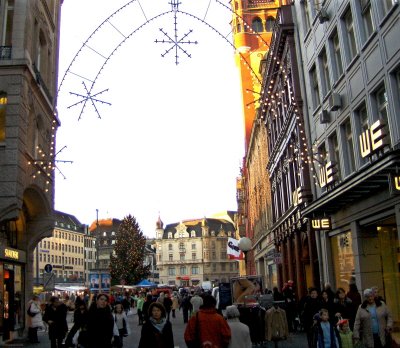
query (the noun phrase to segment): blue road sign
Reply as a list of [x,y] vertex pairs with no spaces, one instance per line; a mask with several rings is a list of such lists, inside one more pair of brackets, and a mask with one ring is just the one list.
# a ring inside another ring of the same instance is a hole
[[51,273],[53,268],[54,267],[50,264],[46,264],[44,267],[44,271],[47,273]]

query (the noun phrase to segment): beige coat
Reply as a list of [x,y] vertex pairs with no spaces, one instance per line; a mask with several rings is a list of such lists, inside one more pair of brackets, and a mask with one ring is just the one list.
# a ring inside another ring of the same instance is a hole
[[[367,303],[365,302],[359,306],[356,316],[355,321],[353,333],[353,339],[361,340],[366,348],[374,348],[374,342],[372,330],[371,315],[368,309]],[[386,329],[392,328],[393,324],[393,320],[390,312],[384,302],[376,300],[376,309],[378,320],[380,340],[384,347],[386,343]]]
[[265,336],[268,341],[274,340],[278,340],[287,339],[289,334],[288,329],[288,324],[285,311],[279,307],[277,308],[273,307],[268,309],[266,313],[265,324],[266,322],[265,331]]

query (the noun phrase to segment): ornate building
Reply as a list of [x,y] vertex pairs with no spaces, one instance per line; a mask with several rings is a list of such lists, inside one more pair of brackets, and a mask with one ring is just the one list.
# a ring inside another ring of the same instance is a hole
[[[251,274],[258,273],[264,277],[265,284],[276,285],[276,272],[272,263],[273,255],[271,236],[269,228],[270,222],[270,192],[266,167],[268,157],[266,133],[257,120],[257,115],[260,111],[260,103],[262,91],[262,64],[270,44],[277,11],[286,1],[262,0],[236,0],[231,2],[233,11],[232,26],[236,62],[240,72],[243,101],[243,108],[245,127],[245,154],[241,176],[237,181],[238,221],[238,228],[241,236],[249,237],[253,243],[253,249],[248,253],[247,272]],[[254,262],[257,258],[257,266]]]
[[228,237],[234,238],[236,234],[234,221],[235,217],[233,212],[227,212],[225,217],[196,219],[192,220],[186,220],[179,223],[168,224],[165,228],[160,218],[158,219],[156,227],[156,250],[157,264],[160,276],[160,283],[173,286],[201,286],[203,281],[210,281],[215,284],[222,282],[228,282],[230,278],[238,275],[238,262],[233,260],[229,260],[227,256],[227,243]]
[[55,137],[59,122],[57,116],[56,103],[60,16],[62,0],[42,1],[35,0],[29,1],[1,0],[0,5],[0,290],[1,311],[0,318],[0,331],[5,339],[12,338],[16,330],[23,331],[26,319],[25,303],[30,299],[33,288],[33,251],[40,240],[51,236],[54,228],[54,219],[53,214],[54,196]]

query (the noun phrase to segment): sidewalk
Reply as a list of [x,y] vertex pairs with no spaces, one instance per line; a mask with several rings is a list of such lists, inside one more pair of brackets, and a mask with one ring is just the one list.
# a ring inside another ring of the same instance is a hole
[[[140,338],[142,326],[138,326],[138,319],[135,308],[132,315],[128,316],[128,324],[131,329],[131,334],[124,341],[124,347],[137,348]],[[186,326],[183,322],[183,317],[181,312],[177,310],[176,318],[171,318],[172,328],[173,326],[174,340],[175,348],[187,348],[183,337]],[[50,348],[50,343],[47,332],[43,330],[38,332],[38,336],[40,343],[33,344],[21,339],[20,341],[10,344],[0,345],[0,347],[8,348],[11,347],[19,348],[23,347],[38,348]],[[306,334],[302,332],[298,333],[290,334],[288,340],[279,342],[277,347],[282,348],[303,348],[308,346],[307,343]],[[272,342],[265,342],[264,344],[258,345],[253,345],[253,348],[275,348],[275,344]],[[73,326],[72,319],[72,313],[69,313],[67,320],[69,328]]]

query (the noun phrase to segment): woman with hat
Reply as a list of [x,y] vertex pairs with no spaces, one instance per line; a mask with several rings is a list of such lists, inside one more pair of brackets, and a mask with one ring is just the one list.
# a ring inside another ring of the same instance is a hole
[[359,307],[356,315],[353,333],[353,338],[356,343],[361,341],[366,348],[380,348],[385,347],[386,343],[387,335],[391,332],[393,324],[393,320],[390,312],[384,302],[376,298],[373,289],[366,289],[364,292],[364,301]]

